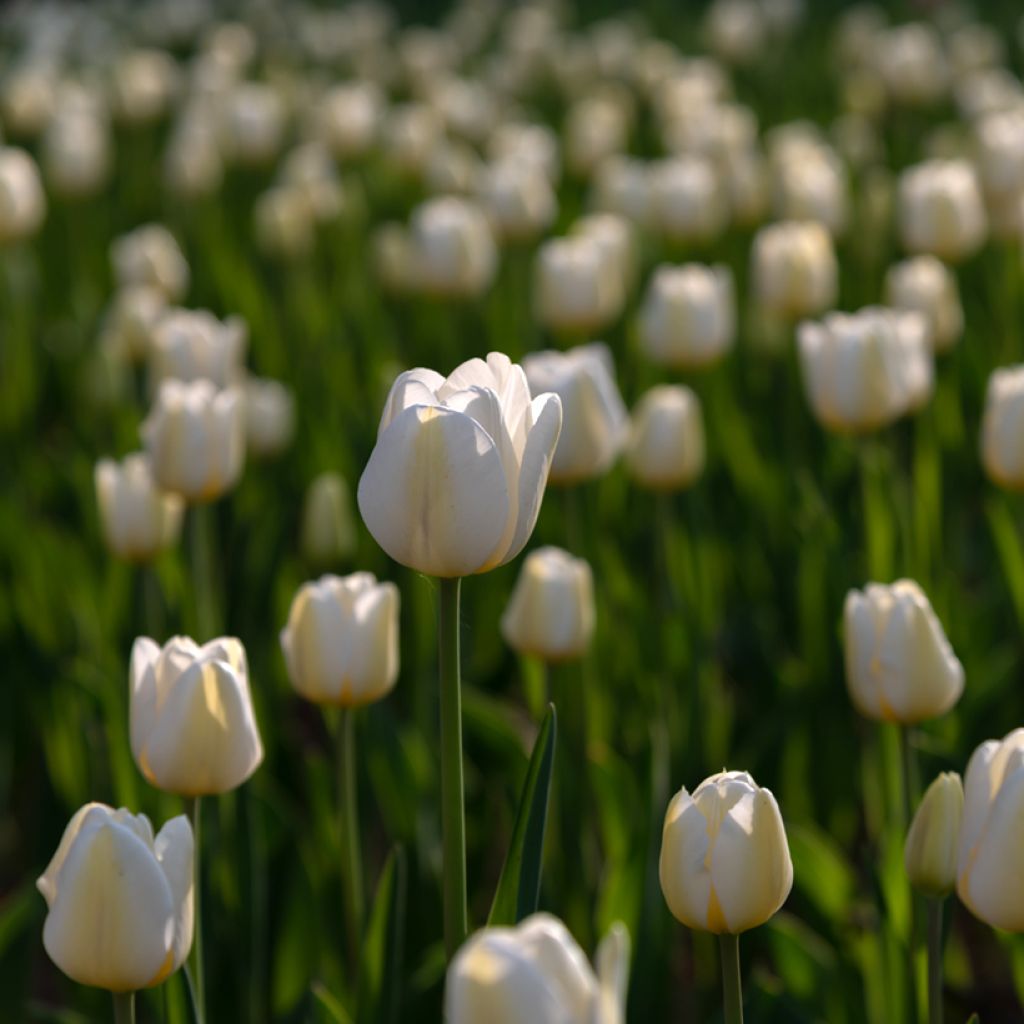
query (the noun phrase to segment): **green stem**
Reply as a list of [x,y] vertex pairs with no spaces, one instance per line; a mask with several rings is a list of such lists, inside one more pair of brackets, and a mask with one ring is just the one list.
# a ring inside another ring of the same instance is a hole
[[928,974],[929,1024],[942,1024],[943,1020],[942,934],[943,922],[943,897],[927,899],[927,928]]
[[440,663],[442,827],[443,839],[444,927],[446,953],[450,961],[467,934],[467,899],[464,796],[462,741],[459,616],[461,579],[440,579],[439,659]]
[[201,796],[195,796],[188,801],[188,812],[193,831],[194,851],[193,874],[194,912],[194,933],[192,949],[189,956],[187,976],[196,1024],[205,1024],[205,994],[202,939],[201,892]]
[[135,992],[119,993],[113,993],[114,1013],[114,1018],[115,1024],[135,1024]]
[[155,568],[150,564],[139,565],[139,573],[141,577],[142,602],[144,633],[161,643],[164,632],[162,620],[160,587]]
[[911,727],[900,723],[898,727],[901,762],[901,789],[902,809],[901,830],[905,833],[909,826],[914,807],[914,781],[915,773],[914,754],[911,741]]
[[215,507],[210,503],[204,503],[191,506],[191,552],[193,583],[195,598],[197,625],[200,641],[205,642],[219,635],[219,618],[214,584],[213,561],[215,545]]
[[568,551],[578,556],[583,554],[583,532],[580,514],[578,484],[563,484],[561,488],[563,499],[563,514],[565,526],[565,544]]
[[663,615],[670,615],[677,607],[678,597],[673,574],[673,558],[672,539],[674,515],[672,492],[658,492],[655,496],[656,529],[655,540],[656,577],[659,581],[659,597]]
[[358,962],[364,912],[362,859],[359,827],[355,745],[355,717],[353,708],[342,708],[338,740],[338,781],[342,812],[343,844],[347,863],[346,868],[347,897],[346,902],[349,948],[354,964]]
[[738,935],[724,933],[719,936],[723,986],[723,1016],[724,1024],[743,1024],[742,988],[741,982]]

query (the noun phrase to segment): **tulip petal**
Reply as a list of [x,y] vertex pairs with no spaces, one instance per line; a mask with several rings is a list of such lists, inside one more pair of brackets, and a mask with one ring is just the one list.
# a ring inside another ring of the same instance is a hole
[[415,368],[399,375],[391,387],[380,422],[378,430],[378,439],[395,418],[406,409],[416,405],[434,405],[439,404],[437,393],[445,383],[445,378],[435,371],[424,368]]
[[671,913],[682,923],[692,928],[707,931],[711,892],[711,873],[707,864],[710,842],[707,820],[684,787],[671,801],[665,818],[659,862],[659,875],[662,891]]
[[174,910],[174,928],[172,945],[173,959],[172,971],[178,969],[185,961],[192,946],[194,921],[194,837],[190,823],[184,815],[180,815],[167,821],[154,840],[154,853],[170,889]]

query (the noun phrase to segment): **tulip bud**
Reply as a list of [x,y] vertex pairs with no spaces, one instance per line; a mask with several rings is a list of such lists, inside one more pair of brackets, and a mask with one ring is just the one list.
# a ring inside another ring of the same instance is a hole
[[116,113],[127,124],[136,125],[152,123],[165,114],[178,84],[178,68],[173,57],[165,51],[156,49],[139,49],[123,54],[115,65],[113,71],[113,102]]
[[95,468],[95,483],[99,512],[106,545],[116,556],[133,561],[145,562],[156,556],[160,551],[176,542],[180,533],[184,505],[178,495],[160,492],[153,479],[146,455],[136,453],[126,457],[120,465],[111,459],[102,459]]
[[672,915],[688,927],[709,932],[737,934],[764,923],[778,911],[791,891],[793,870],[783,822],[775,799],[770,790],[759,788],[747,772],[723,772],[707,778],[691,796],[684,787],[671,801],[665,818],[659,865],[661,888]]
[[163,160],[163,175],[171,193],[182,198],[197,198],[210,195],[220,187],[224,172],[224,165],[219,128],[215,115],[204,107],[198,106],[194,103],[180,115],[170,136]]
[[689,388],[681,385],[661,385],[651,389],[641,397],[632,415],[629,436],[625,452],[625,463],[630,476],[641,486],[652,490],[673,491],[687,488],[702,474],[705,462],[705,436],[699,397]]
[[267,190],[258,197],[253,208],[253,228],[257,246],[268,255],[286,260],[297,260],[309,254],[315,248],[316,228],[312,207],[305,193],[291,185],[278,185]]
[[584,177],[590,174],[597,166],[611,155],[625,150],[629,131],[629,118],[624,105],[611,95],[596,94],[574,102],[567,115],[565,149],[567,166],[575,176]]
[[546,913],[535,913],[515,927],[491,927],[480,930],[465,943],[449,966],[445,991],[445,1019],[448,1024],[522,1024],[622,1024],[625,1020],[625,977],[630,943],[623,927],[617,924],[602,943],[598,954],[599,976],[595,975],[585,956],[562,922]]
[[79,809],[66,827],[58,848],[37,885],[49,908],[43,931],[43,944],[52,961],[73,980],[122,994],[158,985],[183,964],[193,943],[193,833],[187,818],[181,815],[168,821],[155,837],[148,817],[93,802]]
[[942,715],[955,705],[963,691],[964,673],[926,596],[917,584],[909,580],[901,580],[891,585],[869,584],[863,591],[853,590],[847,595],[844,608],[845,652],[847,685],[854,704],[861,713],[870,718],[910,724]]
[[682,243],[713,240],[724,230],[728,216],[728,210],[718,176],[710,162],[700,157],[687,156],[665,159],[655,164],[651,174],[651,222],[654,228],[673,242]]
[[588,334],[608,324],[622,307],[625,285],[619,270],[593,238],[583,235],[548,240],[538,249],[534,289],[536,315],[542,325],[554,331]]
[[543,124],[518,123],[513,121],[499,124],[489,140],[488,153],[491,160],[496,162],[515,161],[529,166],[538,171],[551,183],[556,183],[560,175],[560,152],[558,140],[550,128]]
[[619,302],[614,308],[613,316],[618,316],[626,297],[625,291],[632,288],[638,271],[638,260],[633,225],[624,217],[615,213],[600,212],[582,216],[572,227],[572,235],[588,238],[595,242],[605,259],[614,269],[615,276],[624,286],[619,290]]
[[145,285],[158,289],[169,301],[180,300],[187,291],[190,277],[189,267],[174,236],[163,225],[149,224],[138,228],[116,239],[111,246],[110,255],[116,281],[122,287]]
[[221,127],[223,148],[227,156],[236,163],[252,167],[264,166],[272,161],[281,148],[286,124],[286,108],[282,97],[274,87],[263,82],[247,81],[235,86],[225,97]]
[[422,174],[429,158],[443,134],[443,125],[437,112],[425,104],[417,103],[405,103],[393,107],[384,123],[382,143],[386,160],[397,172],[407,175]]
[[1020,826],[1024,817],[1024,729],[1017,728],[1000,741],[990,740],[978,746],[968,763],[964,783],[964,807],[959,849],[957,891],[959,897],[973,914],[993,927],[1013,932],[1024,932],[1024,880],[1021,876],[1020,865],[1024,859],[1024,835]]
[[130,669],[130,737],[133,756],[140,771],[151,784],[164,791],[190,797],[228,792],[246,781],[263,760],[263,749],[252,706],[245,649],[236,638],[219,638],[200,646],[187,637],[173,637],[162,648],[148,637],[139,637],[133,645]]
[[921,22],[914,22],[877,32],[871,42],[869,56],[890,97],[898,104],[908,106],[922,106],[936,102],[947,89],[949,73],[941,39],[934,26]]
[[345,577],[328,575],[302,586],[292,602],[287,625],[281,633],[281,643],[293,686],[306,699],[320,703],[349,707],[361,706],[383,698],[395,685],[399,669],[398,627],[399,591],[393,583],[378,583],[373,573],[357,572]]
[[247,325],[241,317],[233,316],[222,321],[208,311],[176,308],[166,311],[153,328],[150,341],[150,374],[155,391],[164,380],[188,382],[206,379],[221,389],[240,382],[244,374],[244,362],[248,339]]
[[986,194],[995,199],[1019,195],[1024,179],[1024,115],[1018,107],[1013,109],[993,112],[981,118],[975,129],[979,172]]
[[633,157],[614,155],[601,164],[595,176],[594,187],[595,198],[594,205],[597,209],[619,214],[626,217],[641,228],[647,226],[651,218],[651,201],[650,174],[646,163]]
[[453,298],[469,298],[477,296],[489,287],[497,267],[497,249],[486,218],[480,208],[469,201],[452,195],[427,201],[414,211],[411,221],[412,256],[416,282],[426,293]]
[[834,303],[838,286],[838,268],[830,236],[822,224],[811,221],[784,221],[761,228],[755,237],[752,249],[752,271],[755,295],[760,309],[769,314],[789,321],[820,313]]
[[927,335],[927,324],[922,314],[867,307],[853,314],[831,313],[821,322],[803,322],[798,329],[799,354],[807,398],[817,419],[827,428],[838,432],[859,433],[874,430],[922,406],[933,392],[934,366]]
[[960,337],[963,327],[963,313],[956,278],[952,271],[934,256],[924,254],[893,265],[887,273],[885,283],[886,301],[889,306],[902,310],[919,312],[928,319],[930,343],[936,354],[950,349]]
[[283,161],[279,175],[279,181],[286,191],[294,192],[303,198],[309,210],[309,215],[315,224],[331,223],[351,207],[351,199],[343,189],[336,167],[327,149],[317,142],[307,142],[293,149]]
[[486,571],[512,559],[525,546],[536,522],[562,420],[561,400],[551,393],[532,400],[524,371],[501,353],[490,353],[486,360],[474,359],[462,364],[447,379],[430,369],[413,369],[398,376],[389,394],[373,451],[358,485],[358,504],[365,523],[381,547],[396,561],[425,574],[450,578]]
[[161,291],[149,285],[133,285],[121,289],[115,294],[105,315],[101,335],[101,347],[124,360],[137,363],[149,359],[153,331],[166,309],[166,299]]
[[245,453],[245,417],[243,396],[238,388],[219,390],[207,379],[186,383],[171,379],[164,381],[160,386],[155,405],[140,428],[155,479],[164,490],[180,494],[193,503],[213,500],[234,486],[242,471]]
[[946,261],[955,262],[972,255],[985,241],[987,233],[987,220],[977,179],[972,165],[966,160],[930,160],[909,168],[902,173],[899,184],[899,224],[902,241],[906,249],[914,253],[931,253]]
[[2,117],[5,128],[21,136],[36,137],[43,131],[52,118],[57,102],[59,68],[56,61],[27,58],[14,67],[5,77],[0,98],[2,106]]
[[735,336],[735,299],[732,275],[728,268],[721,266],[710,267],[693,263],[680,266],[660,265],[652,275],[638,315],[638,330],[640,343],[646,355],[656,364],[683,369],[691,369],[712,365],[732,347]]
[[551,661],[569,660],[581,657],[588,649],[593,632],[595,617],[592,573],[588,562],[556,547],[548,546],[533,551],[525,560],[508,605],[501,619],[501,631],[506,642],[517,652]]
[[323,95],[316,111],[317,136],[323,141],[338,160],[348,160],[365,155],[374,143],[380,125],[383,121],[385,100],[378,87],[371,82],[355,81],[334,86]]
[[46,212],[46,201],[37,166],[31,156],[23,150],[13,147],[0,147],[0,243],[5,244],[24,240],[36,234],[44,219]]
[[557,213],[557,200],[550,182],[537,167],[526,162],[510,159],[487,166],[481,174],[478,186],[479,199],[497,234],[505,241],[531,241],[544,232],[552,223]]
[[592,343],[564,352],[552,350],[527,355],[522,364],[532,393],[535,397],[550,391],[560,397],[562,410],[562,428],[551,466],[550,476],[553,483],[576,483],[605,474],[620,452],[628,429],[628,415],[616,383],[614,365],[610,350],[603,343]]
[[938,776],[929,787],[913,819],[906,840],[904,854],[905,867],[911,886],[929,896],[943,897],[951,891],[956,882],[958,850],[964,802],[964,791],[959,774],[947,772]]
[[776,216],[788,220],[813,220],[824,224],[833,236],[839,236],[845,228],[848,216],[848,189],[842,163],[830,149],[821,145],[795,159],[790,158],[783,161],[777,170],[775,204]]
[[1024,365],[996,369],[989,377],[982,426],[982,459],[987,475],[1000,486],[1010,490],[1024,490]]
[[293,435],[295,415],[293,396],[289,389],[279,381],[248,376],[245,381],[244,390],[246,428],[246,450],[257,456],[273,456],[282,452],[290,443]]
[[42,162],[48,182],[55,193],[69,199],[79,199],[95,195],[106,183],[111,169],[112,158],[109,126],[102,115],[86,107],[72,106],[64,110],[62,101],[61,110],[50,123],[44,135],[42,146]]

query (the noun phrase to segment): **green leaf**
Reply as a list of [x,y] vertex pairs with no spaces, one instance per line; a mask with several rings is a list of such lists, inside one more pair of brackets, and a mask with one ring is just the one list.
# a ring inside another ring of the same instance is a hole
[[338,1024],[352,1024],[351,1018],[342,1005],[330,992],[322,982],[316,980],[311,987],[311,993],[318,1004],[324,1009],[330,1020]]
[[396,846],[388,858],[380,877],[365,937],[360,965],[359,990],[356,1019],[359,1024],[394,1024],[398,1019],[403,988],[404,929],[406,911],[406,862],[403,847]]
[[510,845],[495,894],[488,920],[488,925],[512,925],[538,909],[544,841],[556,742],[557,722],[554,704],[549,706],[533,748]]

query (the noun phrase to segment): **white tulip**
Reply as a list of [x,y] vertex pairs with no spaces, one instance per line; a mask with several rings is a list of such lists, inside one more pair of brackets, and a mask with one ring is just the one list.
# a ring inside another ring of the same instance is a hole
[[958,340],[963,330],[963,312],[956,278],[953,272],[934,256],[923,254],[893,265],[887,272],[885,282],[886,304],[896,309],[919,312],[928,319],[930,344],[936,353],[948,351]]
[[315,112],[317,136],[325,143],[335,157],[340,160],[348,160],[364,156],[373,145],[385,116],[385,99],[378,87],[367,81],[353,81],[334,86],[323,95]]
[[290,679],[300,695],[315,702],[350,707],[361,706],[381,699],[394,687],[399,671],[398,623],[399,613],[399,590],[392,582],[379,583],[372,573],[358,572],[345,577],[329,575],[302,586],[292,601],[287,624],[280,637]]
[[957,894],[973,914],[993,927],[1013,932],[1024,932],[1024,882],[1020,870],[1024,849],[1021,822],[1024,818],[1024,729],[1017,728],[1000,741],[989,740],[979,746],[968,763],[964,783],[964,808],[959,850]]
[[245,379],[244,390],[246,429],[246,450],[258,456],[272,456],[278,454],[288,447],[294,432],[295,414],[294,399],[290,390],[280,381],[249,376]]
[[158,224],[147,224],[119,237],[112,243],[110,253],[114,276],[120,287],[144,285],[158,289],[169,301],[180,300],[187,292],[190,276],[189,267],[175,238],[167,228]]
[[190,797],[228,792],[246,781],[263,760],[263,749],[252,705],[245,650],[238,639],[221,637],[200,646],[187,637],[173,637],[162,648],[149,637],[138,637],[133,645],[130,669],[130,737],[133,756],[140,771],[153,786],[168,792]]
[[258,247],[266,254],[286,260],[296,260],[308,255],[314,249],[316,238],[316,226],[313,207],[306,192],[292,185],[277,185],[263,192],[257,199],[253,208],[253,230]]
[[358,504],[365,523],[378,543],[395,560],[425,574],[450,578],[482,572],[511,560],[524,547],[535,525],[562,421],[561,402],[556,395],[544,394],[531,401],[524,370],[500,353],[491,353],[486,360],[474,359],[462,364],[447,379],[429,369],[415,369],[400,375],[392,387],[384,409],[375,447],[358,486]]
[[283,98],[274,86],[263,82],[248,81],[237,84],[224,98],[220,127],[223,150],[230,159],[237,163],[249,166],[267,165],[277,154],[283,142],[287,112]]
[[383,125],[382,145],[386,161],[399,172],[405,174],[422,174],[428,160],[444,133],[440,116],[433,108],[421,103],[406,103],[392,107]]
[[536,549],[525,559],[514,589],[501,620],[501,632],[506,642],[517,652],[538,657],[548,661],[559,661],[581,657],[587,650],[594,630],[595,616],[592,572],[588,563],[559,548],[549,546]]
[[0,244],[20,241],[35,235],[41,226],[46,214],[46,200],[37,165],[27,152],[18,148],[6,146],[0,148]]
[[988,476],[1002,487],[1012,490],[1024,490],[1024,364],[995,370],[988,381],[982,427],[982,460]]
[[964,672],[926,596],[917,584],[909,580],[901,580],[891,585],[869,584],[863,591],[853,590],[847,595],[844,608],[846,680],[853,703],[862,714],[871,718],[908,724],[939,716],[950,710],[960,698],[964,685]]
[[866,55],[875,68],[891,98],[899,104],[910,106],[920,106],[933,103],[941,97],[948,87],[949,71],[941,40],[934,26],[921,22],[913,22],[878,32],[870,44],[870,52]]
[[179,74],[176,62],[169,53],[158,49],[137,49],[123,54],[117,61],[113,69],[113,102],[116,113],[125,123],[133,125],[150,123],[159,119],[166,113],[178,85]]
[[651,224],[654,229],[673,242],[691,242],[706,241],[716,238],[725,228],[728,216],[728,210],[719,177],[711,163],[703,158],[692,156],[680,156],[659,161],[653,167],[651,173]]
[[899,184],[899,223],[901,238],[906,249],[914,253],[931,253],[946,261],[956,262],[973,254],[985,243],[988,228],[984,205],[975,172],[971,164],[964,160],[930,160],[909,168],[902,173]]
[[536,166],[524,161],[508,159],[488,165],[483,171],[478,184],[478,197],[497,234],[506,241],[529,241],[539,236],[551,225],[557,213],[557,200],[550,181]]
[[994,112],[983,117],[975,127],[978,166],[982,182],[987,194],[995,197],[1018,196],[1024,188],[1024,111],[1017,107],[1011,110]]
[[594,182],[594,205],[598,209],[619,214],[628,218],[636,225],[646,227],[650,224],[652,203],[649,167],[644,161],[628,156],[614,155],[602,163],[597,170]]
[[680,385],[660,385],[649,390],[640,399],[632,415],[629,438],[625,450],[625,463],[630,476],[641,486],[654,490],[673,491],[689,487],[703,472],[705,461],[705,438],[700,399],[690,388]]
[[163,160],[163,176],[171,193],[182,198],[197,198],[210,195],[220,187],[225,172],[220,129],[216,113],[194,102],[179,117],[169,139]]
[[166,311],[167,304],[164,292],[150,285],[130,285],[122,288],[115,294],[105,315],[101,335],[101,346],[108,352],[131,362],[142,362],[149,359],[153,333],[157,324]]
[[625,150],[629,131],[629,118],[624,105],[611,95],[596,94],[574,102],[568,112],[565,129],[565,143],[566,163],[571,172],[578,176],[587,176],[608,157]]
[[96,466],[94,475],[98,507],[105,541],[109,549],[118,557],[141,562],[150,560],[162,550],[175,543],[180,533],[184,505],[179,495],[162,492],[155,484],[146,455],[136,453],[125,457],[121,465],[111,459],[102,459]]
[[41,160],[49,184],[55,193],[70,199],[79,199],[95,195],[107,183],[112,163],[112,149],[109,127],[103,117],[85,109],[72,108],[64,112],[59,112],[46,129],[42,144]]
[[656,268],[650,280],[638,314],[638,335],[643,352],[655,363],[675,368],[690,369],[712,365],[731,349],[735,338],[736,305],[732,274],[727,267],[691,263],[680,266],[662,265]]
[[192,945],[194,900],[193,871],[193,832],[184,815],[169,820],[155,837],[148,817],[93,802],[78,809],[66,828],[56,852],[37,884],[49,908],[42,937],[47,952],[56,965],[74,981],[120,993],[130,992],[158,985],[183,964]]
[[616,924],[602,942],[597,958],[600,973],[596,976],[581,949],[561,921],[548,914],[535,913],[515,927],[491,927],[480,930],[467,941],[449,966],[445,992],[445,1019],[448,1024],[523,1024],[625,1024],[625,984],[630,942],[623,926]]
[[498,162],[513,161],[527,165],[541,173],[552,184],[557,183],[560,173],[560,150],[557,138],[547,125],[509,121],[499,124],[489,140],[488,154],[492,161]]
[[846,227],[848,216],[848,188],[843,165],[831,150],[820,146],[812,155],[806,154],[801,158],[785,160],[776,172],[775,212],[780,219],[797,220],[814,220],[823,223],[834,237],[840,235]]
[[411,221],[411,242],[413,263],[417,284],[425,292],[436,295],[460,298],[475,297],[487,289],[492,282],[497,266],[497,249],[485,215],[477,205],[452,195],[427,201],[414,211]]
[[608,324],[622,308],[625,284],[618,269],[595,239],[584,235],[548,240],[539,248],[535,267],[534,300],[536,315],[543,326],[555,331],[578,333],[589,333]]
[[606,262],[612,266],[616,277],[622,284],[620,291],[620,302],[613,315],[617,317],[626,298],[626,291],[632,289],[638,270],[638,257],[634,226],[625,216],[609,212],[598,212],[585,215],[574,223],[571,230],[572,236],[588,238],[596,244]]
[[219,496],[234,485],[241,473],[245,452],[245,419],[243,395],[237,387],[219,391],[208,379],[185,383],[175,380],[165,380],[160,386],[155,405],[141,428],[145,449],[150,457],[153,473],[160,486],[195,502],[209,501]]
[[704,780],[691,796],[684,787],[670,802],[664,823],[659,869],[662,892],[672,914],[687,927],[719,934],[737,934],[763,924],[779,910],[792,888],[793,868],[781,813],[772,792],[758,786],[747,772],[723,771]]
[[395,295],[405,295],[415,290],[416,282],[416,271],[412,241],[405,225],[397,222],[385,222],[375,229],[370,239],[371,259],[376,277],[384,290]]
[[788,321],[820,313],[834,303],[838,288],[838,267],[831,239],[825,227],[816,221],[784,221],[761,228],[755,237],[752,249],[752,272],[755,294],[760,310]]
[[930,896],[945,897],[956,884],[958,849],[960,841],[964,801],[964,789],[958,773],[944,772],[931,783],[915,813],[905,841],[904,862],[909,881],[914,888]]
[[248,341],[248,331],[245,321],[236,315],[222,321],[208,311],[175,308],[166,311],[153,328],[150,338],[150,377],[155,390],[165,380],[191,381],[208,380],[220,389],[241,382],[244,374],[244,362]]
[[523,366],[531,392],[535,397],[550,391],[560,397],[562,412],[562,428],[550,470],[552,483],[575,483],[603,475],[611,466],[623,446],[628,428],[628,415],[616,383],[614,365],[609,347],[600,343],[590,343],[565,352],[553,350],[530,354],[524,359]]

